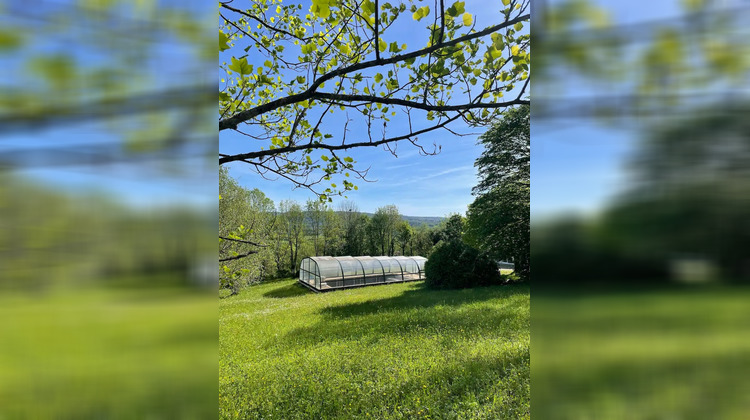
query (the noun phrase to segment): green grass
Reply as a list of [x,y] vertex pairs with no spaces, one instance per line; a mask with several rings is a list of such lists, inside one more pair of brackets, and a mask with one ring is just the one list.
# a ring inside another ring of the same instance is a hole
[[486,418],[528,418],[530,401],[529,344],[529,288],[524,285],[501,286],[457,291],[435,291],[424,289],[421,282],[376,286],[317,294],[307,291],[292,279],[250,287],[236,296],[220,300],[220,348],[219,409],[221,418],[336,419]]
[[579,295],[549,296],[535,293],[533,300],[533,396],[532,417],[547,419],[749,419],[750,406],[750,288],[697,287],[670,290],[603,292]]
[[213,380],[218,375],[216,318],[216,297],[184,290],[150,288],[146,290],[85,290],[30,294],[8,293],[0,297],[0,419],[73,419],[96,418],[121,419],[166,418],[199,419],[215,417],[218,387]]

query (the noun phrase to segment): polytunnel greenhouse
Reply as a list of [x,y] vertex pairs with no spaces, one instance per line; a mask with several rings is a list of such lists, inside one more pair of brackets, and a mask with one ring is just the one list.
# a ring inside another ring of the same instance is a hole
[[301,263],[299,282],[317,291],[325,291],[334,289],[419,280],[424,279],[424,266],[427,259],[419,256],[380,256],[376,257],[364,256],[353,257],[349,256],[336,257],[326,256],[317,256],[303,259]]

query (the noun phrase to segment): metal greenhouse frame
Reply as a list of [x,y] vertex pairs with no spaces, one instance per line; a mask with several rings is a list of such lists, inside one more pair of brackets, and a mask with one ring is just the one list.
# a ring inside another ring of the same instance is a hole
[[326,256],[317,256],[303,259],[300,266],[300,283],[316,291],[326,291],[336,289],[391,283],[420,280],[424,279],[424,265],[427,259],[419,256],[397,256],[393,257],[383,256],[372,257],[368,256],[353,257],[349,256],[336,257]]

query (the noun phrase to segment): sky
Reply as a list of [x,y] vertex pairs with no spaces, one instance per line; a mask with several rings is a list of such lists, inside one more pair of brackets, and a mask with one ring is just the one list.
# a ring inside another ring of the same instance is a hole
[[[359,190],[347,192],[346,197],[336,197],[331,205],[336,208],[342,200],[354,201],[362,212],[374,212],[380,207],[394,203],[402,214],[410,216],[444,216],[454,213],[465,213],[467,206],[474,200],[470,190],[478,183],[477,172],[473,165],[483,148],[476,144],[478,135],[455,137],[448,133],[432,139],[443,148],[437,155],[420,156],[418,149],[407,142],[396,149],[397,157],[382,148],[356,149],[349,153],[359,167],[370,168],[367,178],[373,182],[354,180]],[[258,188],[276,203],[290,199],[303,203],[314,196],[306,189],[294,189],[291,183],[283,180],[267,181],[258,176],[248,165],[237,163],[229,165],[229,174],[249,189]]]
[[561,214],[577,214],[594,215],[611,199],[627,185],[627,173],[625,163],[629,155],[634,152],[637,136],[636,132],[596,126],[590,123],[578,124],[570,124],[532,123],[531,206],[532,218],[546,218]]

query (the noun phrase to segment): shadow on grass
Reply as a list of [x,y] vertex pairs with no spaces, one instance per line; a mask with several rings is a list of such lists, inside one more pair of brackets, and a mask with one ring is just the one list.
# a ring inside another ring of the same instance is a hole
[[528,286],[497,286],[483,288],[448,291],[436,291],[421,287],[408,290],[399,296],[365,302],[328,307],[321,310],[325,318],[320,322],[290,331],[284,338],[289,344],[282,344],[281,347],[290,348],[336,341],[363,340],[375,341],[396,337],[407,340],[411,337],[428,335],[446,340],[459,336],[470,337],[501,337],[512,341],[529,332],[528,297]]
[[263,294],[264,297],[277,298],[283,298],[294,297],[303,295],[308,294],[313,294],[313,292],[301,285],[297,282],[293,282],[293,283],[282,286],[269,291]]
[[419,308],[427,308],[435,306],[459,306],[471,303],[497,299],[505,299],[528,295],[529,291],[528,285],[519,284],[511,285],[484,287],[455,290],[437,290],[429,289],[422,283],[397,296],[381,299],[343,305],[326,307],[320,312],[332,318],[345,318],[370,314]]

